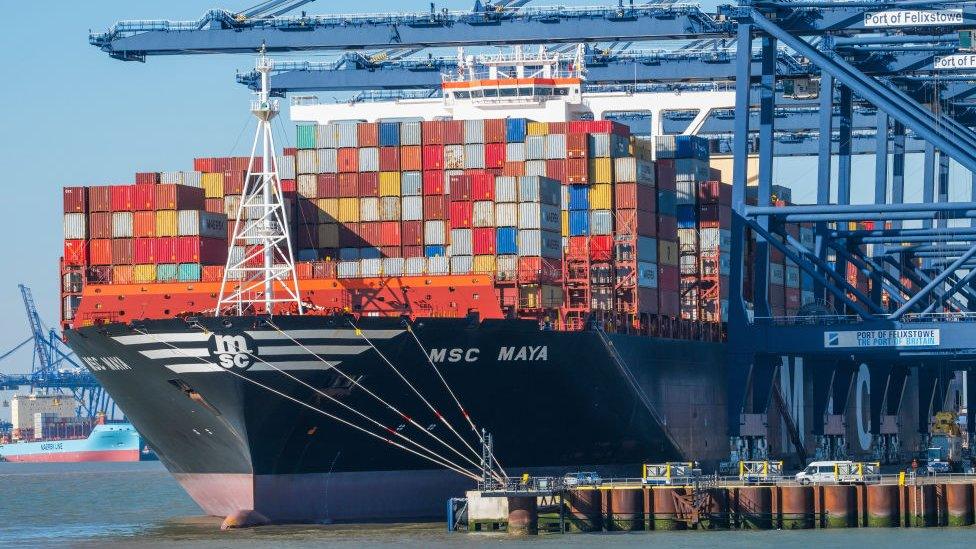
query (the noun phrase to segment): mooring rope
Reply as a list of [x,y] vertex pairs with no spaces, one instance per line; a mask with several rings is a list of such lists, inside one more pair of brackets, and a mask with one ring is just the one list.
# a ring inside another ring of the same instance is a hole
[[[393,440],[380,435],[340,417],[320,409],[257,381],[222,367],[201,357],[191,356],[183,350],[170,343],[161,340],[152,334],[133,327],[134,331],[147,336],[176,350],[188,358],[194,358],[206,364],[210,364],[244,380],[277,395],[310,409],[369,436],[387,443],[409,453],[431,462],[476,481],[481,481],[480,477],[466,470],[456,468],[448,464],[407,447]],[[396,431],[387,428],[388,433]]]

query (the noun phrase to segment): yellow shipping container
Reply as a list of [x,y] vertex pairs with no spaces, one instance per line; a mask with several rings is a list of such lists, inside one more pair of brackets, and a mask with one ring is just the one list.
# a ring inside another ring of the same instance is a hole
[[326,223],[318,225],[318,240],[320,248],[339,248],[339,225],[335,223]]
[[161,210],[156,212],[155,219],[155,237],[173,237],[178,236],[178,210]]
[[612,185],[604,183],[591,185],[589,193],[590,209],[595,210],[612,210],[612,198],[613,194],[612,189]]
[[561,234],[564,238],[569,236],[569,212],[566,210],[561,210]]
[[519,287],[519,306],[526,308],[536,308],[540,307],[540,287],[537,285],[524,285]]
[[351,222],[359,222],[359,198],[338,198],[339,206],[337,220],[344,223]]
[[537,136],[540,135],[548,135],[548,123],[542,122],[527,122],[527,135]]
[[401,196],[401,172],[379,172],[379,196]]
[[591,183],[601,184],[608,184],[613,182],[613,158],[590,158],[588,169]]
[[496,261],[495,260],[496,256],[492,255],[477,255],[473,257],[472,271],[476,273],[493,273],[495,270]]
[[132,278],[133,278],[133,282],[140,283],[155,282],[156,278],[156,266],[152,264],[140,264],[134,266]]
[[339,211],[339,199],[334,198],[318,199],[317,202],[319,223],[333,223],[338,219]]
[[223,173],[203,173],[201,180],[203,189],[204,187],[205,198],[224,198],[224,177]]

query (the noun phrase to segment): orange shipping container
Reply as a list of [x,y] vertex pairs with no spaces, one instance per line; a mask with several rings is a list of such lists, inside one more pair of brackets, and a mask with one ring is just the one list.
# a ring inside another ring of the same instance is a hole
[[133,214],[133,237],[139,238],[144,237],[151,237],[155,236],[156,222],[155,212],[151,211],[138,211]]
[[510,177],[519,177],[525,175],[525,163],[522,161],[506,161],[503,170],[502,175]]
[[422,170],[422,146],[405,146],[400,148],[400,169],[404,171],[418,171]]
[[223,278],[224,266],[212,265],[206,266],[206,265],[202,267],[202,274],[201,278],[203,282],[220,282]]
[[112,239],[92,239],[89,244],[90,263],[93,265],[112,265]]
[[342,148],[338,150],[337,157],[338,171],[344,173],[357,172],[359,157],[358,149],[354,148]]
[[117,265],[112,268],[112,276],[111,280],[112,284],[130,284],[134,282],[133,277],[133,271],[134,269],[132,265]]
[[359,123],[357,126],[357,143],[359,147],[377,147],[379,143],[379,123]]

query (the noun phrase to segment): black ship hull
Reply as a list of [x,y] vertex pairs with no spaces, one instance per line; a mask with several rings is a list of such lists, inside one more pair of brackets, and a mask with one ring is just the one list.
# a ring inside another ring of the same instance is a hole
[[[495,453],[509,474],[562,473],[581,466],[614,476],[637,477],[641,463],[685,458],[713,464],[727,457],[724,346],[717,344],[598,333],[545,331],[533,322],[426,319],[413,324],[418,343],[400,319],[362,318],[358,332],[345,317],[281,317],[268,326],[261,318],[242,318],[148,321],[134,324],[86,327],[67,331],[68,341],[182,485],[208,514],[223,515],[251,508],[277,521],[385,520],[441,517],[446,499],[473,487],[475,482],[385,442],[384,437],[407,444],[318,393],[323,392],[468,469],[477,468],[435,440],[433,434],[476,461],[480,443],[426,357],[430,357],[473,420],[493,434]],[[401,373],[473,447],[467,449],[399,376]],[[322,414],[318,409],[382,435],[376,439]],[[392,407],[415,420],[431,434],[415,429]]]

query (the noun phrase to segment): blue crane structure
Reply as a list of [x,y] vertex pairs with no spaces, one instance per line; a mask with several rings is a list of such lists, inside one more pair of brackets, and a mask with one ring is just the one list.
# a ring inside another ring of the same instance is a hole
[[16,346],[0,355],[0,361],[10,356],[29,343],[33,343],[33,359],[30,373],[20,374],[8,374],[0,373],[0,389],[15,390],[20,387],[29,386],[32,391],[38,389],[61,392],[66,390],[71,392],[78,404],[76,410],[80,416],[93,417],[102,412],[109,418],[114,417],[115,407],[114,402],[88,371],[80,365],[74,353],[64,345],[56,331],[45,327],[36,308],[30,288],[20,283],[19,288],[27,316],[30,336]]
[[[845,436],[835,420],[848,401],[857,370],[870,371],[870,434],[879,459],[890,460],[898,451],[897,431],[889,428],[901,408],[907,376],[915,377],[919,383],[918,432],[927,435],[931,415],[942,407],[953,372],[966,371],[968,394],[976,394],[976,161],[976,59],[961,49],[960,32],[976,27],[976,1],[880,0],[743,0],[708,14],[696,6],[670,3],[597,7],[526,8],[523,2],[476,3],[474,11],[435,11],[407,14],[286,16],[282,10],[256,18],[214,9],[196,21],[121,21],[105,32],[90,34],[90,43],[116,59],[144,61],[150,56],[219,53],[344,51],[338,62],[279,64],[270,84],[277,92],[329,90],[433,90],[454,61],[444,57],[408,58],[422,49],[520,44],[615,43],[682,40],[685,44],[662,51],[588,50],[588,85],[688,87],[722,81],[736,84],[735,109],[711,118],[702,130],[725,144],[734,157],[731,266],[727,328],[729,351],[728,431],[736,457],[764,459],[767,433],[763,419],[774,401],[788,419],[805,411],[782,406],[781,365],[801,362],[814,374],[813,414],[818,456],[844,455]],[[772,203],[775,156],[812,153],[819,160],[815,203],[775,207]],[[770,258],[775,251],[815,282],[815,302],[793,317],[778,315],[770,303]],[[911,151],[924,153],[921,202],[906,197],[906,157]],[[952,201],[949,194],[950,160],[973,175],[969,201]],[[784,94],[784,84],[798,77],[818,80],[818,96],[799,101]],[[853,155],[874,154],[874,178],[854,177]],[[754,204],[746,199],[750,157],[758,157],[758,190]],[[816,225],[814,242],[800,242],[790,230],[797,222]],[[868,189],[874,197],[870,204],[851,204],[852,190]],[[871,281],[869,291],[849,282],[848,271],[860,272]],[[806,455],[792,422],[787,426],[798,456]],[[967,433],[976,447],[976,414],[969,413]],[[253,87],[253,75],[241,74],[237,80]],[[874,229],[848,222],[876,221]],[[746,266],[748,243],[755,250]],[[381,55],[354,53],[381,49]],[[680,115],[671,122],[680,132]]]

